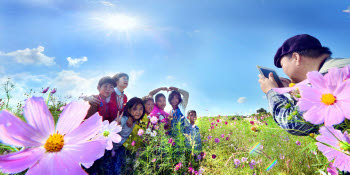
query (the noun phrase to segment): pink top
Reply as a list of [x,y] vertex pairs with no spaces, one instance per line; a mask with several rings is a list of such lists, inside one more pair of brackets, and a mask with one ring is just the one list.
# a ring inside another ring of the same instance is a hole
[[158,106],[154,105],[154,107],[151,113],[150,114],[151,118],[152,116],[156,116],[159,120],[159,116],[162,115],[166,118],[170,115],[169,114],[163,110],[162,111],[159,107],[158,109]]

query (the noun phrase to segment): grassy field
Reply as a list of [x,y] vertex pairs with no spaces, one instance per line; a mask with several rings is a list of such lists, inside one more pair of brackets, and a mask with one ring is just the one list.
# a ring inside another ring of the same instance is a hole
[[[263,120],[268,124],[262,123],[259,125],[257,121],[252,118],[248,119],[242,119],[238,116],[227,116],[229,117],[201,118],[198,124],[201,130],[203,145],[203,149],[207,154],[207,158],[202,162],[202,166],[205,170],[205,174],[293,174],[315,174],[320,169],[324,170],[327,162],[325,157],[317,150],[312,137],[303,137],[291,135],[279,127],[274,121],[272,117],[268,117]],[[262,144],[262,150],[267,156],[262,153],[253,155],[248,153],[250,148],[259,142]],[[248,158],[248,162],[252,160],[258,162],[254,167],[250,167],[248,163],[242,164],[237,167],[234,163],[234,159],[238,159],[242,162],[243,157]],[[271,163],[272,159],[277,159],[277,164],[270,170],[266,172],[266,167]],[[255,121],[253,125],[258,127],[258,132],[253,132],[251,121]],[[213,139],[219,138],[221,142],[217,143]],[[215,159],[211,158],[213,154],[217,155]],[[208,130],[214,125],[215,129]],[[208,136],[213,136],[209,141]],[[224,138],[221,138],[222,134],[224,134]],[[216,120],[219,119],[219,124]],[[295,143],[300,142],[300,145]],[[229,136],[227,141],[227,136]]]

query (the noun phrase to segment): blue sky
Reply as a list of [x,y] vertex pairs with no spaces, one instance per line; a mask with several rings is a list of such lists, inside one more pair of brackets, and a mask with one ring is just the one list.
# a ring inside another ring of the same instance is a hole
[[[142,97],[155,88],[162,86],[175,86],[189,91],[190,96],[188,109],[196,109],[200,115],[221,115],[254,113],[260,107],[267,109],[267,102],[259,86],[256,65],[277,69],[279,75],[285,77],[283,71],[274,67],[273,56],[280,45],[291,36],[306,33],[317,37],[323,45],[331,49],[334,57],[349,57],[350,23],[350,0],[340,0],[336,1],[296,0],[291,1],[269,0],[248,1],[244,0],[217,1],[201,0],[151,0],[147,1],[125,0],[112,1],[82,0],[71,1],[55,0],[6,0],[0,2],[0,80],[2,84],[9,76],[16,85],[14,98],[21,100],[25,97],[22,95],[32,89],[38,91],[47,86],[58,89],[57,94],[62,97],[69,95],[75,98],[83,94],[97,94],[96,86],[99,79],[105,75],[113,75],[118,72],[127,72],[131,79],[126,92],[129,98],[135,96]],[[4,97],[3,90],[0,90],[0,98]]]

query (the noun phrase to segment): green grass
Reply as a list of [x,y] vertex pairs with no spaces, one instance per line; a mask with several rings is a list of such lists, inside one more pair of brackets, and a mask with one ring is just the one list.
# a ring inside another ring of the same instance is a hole
[[[205,170],[205,174],[280,174],[314,174],[320,169],[324,170],[324,166],[327,161],[320,151],[318,152],[313,138],[309,136],[304,137],[291,135],[277,125],[274,121],[272,117],[266,119],[268,125],[263,124],[258,126],[259,131],[255,132],[251,130],[252,125],[246,120],[232,120],[232,116],[225,119],[221,118],[222,122],[217,125],[214,130],[208,131],[213,121],[209,121],[209,118],[201,118],[201,121],[196,121],[201,129],[202,141],[207,140],[209,135],[214,137],[208,141],[203,143],[203,150],[208,154],[202,164]],[[268,157],[262,154],[249,155],[249,149],[254,146],[254,145],[259,142],[263,145],[263,150],[271,159],[277,159],[278,163],[268,172],[265,170],[271,161]],[[252,169],[248,164],[235,168],[234,159],[240,159],[243,157],[247,157],[249,162],[252,159],[256,161],[261,160],[263,161]],[[215,144],[214,140],[216,138],[220,138],[220,142]],[[228,141],[225,140],[229,133],[232,133]],[[301,141],[301,146],[296,145],[296,141]],[[217,155],[216,159],[212,159],[212,154]],[[225,134],[225,139],[221,138],[221,134]],[[225,125],[225,121],[227,121],[228,125]]]

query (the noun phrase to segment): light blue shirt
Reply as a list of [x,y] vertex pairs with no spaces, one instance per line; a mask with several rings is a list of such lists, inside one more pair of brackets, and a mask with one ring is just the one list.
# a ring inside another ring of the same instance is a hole
[[126,116],[122,116],[121,122],[122,130],[118,133],[122,138],[120,142],[118,143],[113,143],[113,150],[117,149],[118,148],[123,145],[123,144],[129,137],[129,136],[133,130],[133,129],[135,125],[135,121],[133,124],[131,128],[127,126],[126,121],[127,123],[128,117]]

